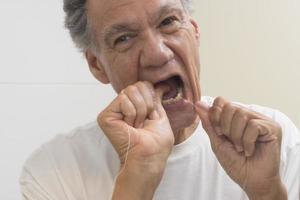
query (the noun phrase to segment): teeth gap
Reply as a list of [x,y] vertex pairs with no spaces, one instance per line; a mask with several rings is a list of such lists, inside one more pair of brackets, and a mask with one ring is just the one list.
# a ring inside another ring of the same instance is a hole
[[167,105],[175,103],[182,99],[182,88],[181,86],[177,88],[177,93],[176,97],[165,100],[162,101],[163,104]]

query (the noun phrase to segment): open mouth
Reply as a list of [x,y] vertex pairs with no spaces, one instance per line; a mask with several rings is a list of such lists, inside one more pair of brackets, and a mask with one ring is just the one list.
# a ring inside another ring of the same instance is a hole
[[166,80],[162,81],[155,85],[161,84],[165,84],[168,85],[170,89],[163,95],[162,102],[163,105],[167,105],[174,104],[178,102],[183,99],[183,82],[180,76],[176,75],[171,77]]

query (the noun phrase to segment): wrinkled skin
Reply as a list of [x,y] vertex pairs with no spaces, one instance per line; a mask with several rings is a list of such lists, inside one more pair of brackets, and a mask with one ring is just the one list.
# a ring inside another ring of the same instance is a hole
[[[185,97],[188,101],[195,102],[200,99],[200,90],[198,78],[199,72],[198,40],[199,36],[198,28],[196,22],[184,11],[180,1],[124,1],[126,2],[114,0],[112,1],[101,1],[104,5],[100,5],[99,1],[90,1],[90,7],[99,9],[91,9],[90,13],[95,31],[99,37],[99,50],[100,54],[97,55],[96,67],[91,68],[93,73],[102,82],[111,84],[117,93],[129,86],[139,81],[147,81],[153,84],[158,80],[173,74],[180,75],[185,84],[184,90]],[[195,122],[197,116],[193,108],[190,104],[186,104],[183,108],[166,110],[174,132],[178,137],[177,132],[184,132],[184,130]],[[111,30],[114,24],[125,24],[130,23],[130,31],[123,32],[111,37],[107,40],[105,34]],[[170,8],[180,9],[180,13],[171,11],[164,13],[159,19],[157,15],[158,6],[169,5]],[[115,40],[124,35],[126,41],[115,44]],[[161,25],[169,17],[173,17],[171,21]],[[120,18],[120,13],[127,18]],[[150,20],[158,18],[156,21]],[[189,132],[187,137],[192,133]],[[133,10],[137,12],[130,12]]]
[[[118,94],[116,98],[99,114],[98,123],[118,153],[123,171],[118,177],[115,187],[113,199],[151,199],[162,177],[166,162],[174,144],[181,143],[193,133],[198,124],[199,116],[210,139],[213,150],[220,163],[231,178],[243,188],[251,199],[257,199],[262,196],[266,199],[285,199],[286,191],[280,180],[279,171],[281,135],[281,130],[277,123],[250,110],[240,108],[221,98],[217,98],[211,108],[199,102],[201,96],[199,82],[199,32],[197,24],[184,10],[179,0],[89,0],[87,5],[89,18],[97,41],[98,49],[86,51],[86,57],[93,75],[103,83],[110,83]],[[162,101],[163,96],[170,88],[166,85],[156,85],[160,81],[175,75],[179,76],[184,84],[183,95],[185,101],[175,106],[165,105]]]
[[[203,103],[197,102],[196,109],[201,119],[202,124],[206,131],[210,139],[213,150],[219,162],[230,177],[243,188],[248,195],[250,199],[286,199],[286,191],[284,186],[281,181],[279,173],[281,142],[282,138],[280,125],[269,118],[261,114],[235,104],[228,101],[221,97],[215,99],[213,106],[209,107]],[[275,191],[275,195],[271,193]]]

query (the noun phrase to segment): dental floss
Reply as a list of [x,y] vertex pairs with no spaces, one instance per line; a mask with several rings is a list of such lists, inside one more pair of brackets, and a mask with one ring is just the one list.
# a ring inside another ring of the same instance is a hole
[[129,125],[125,123],[126,127],[127,125],[128,142],[128,143],[125,156],[124,164],[122,168],[116,176],[114,180],[114,186],[116,182],[116,180],[121,174],[125,169],[127,161],[128,156],[131,143],[131,138],[130,127]]
[[128,124],[126,124],[127,128],[128,140],[128,144],[125,157],[124,165],[123,169],[118,173],[121,174],[121,173],[125,168],[127,161],[128,156],[131,142],[131,137],[130,128]]

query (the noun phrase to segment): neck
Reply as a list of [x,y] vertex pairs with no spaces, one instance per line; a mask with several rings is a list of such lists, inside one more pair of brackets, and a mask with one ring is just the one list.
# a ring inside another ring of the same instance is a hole
[[175,143],[174,143],[175,145],[179,144],[183,142],[192,135],[195,131],[199,124],[199,117],[197,117],[193,123],[188,127],[184,129],[178,131],[174,131]]

